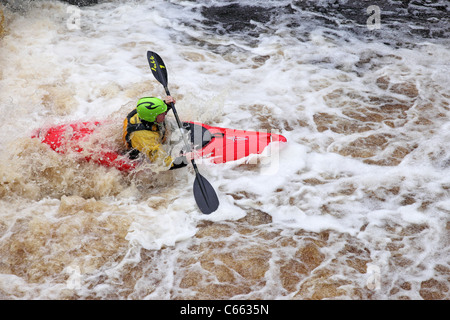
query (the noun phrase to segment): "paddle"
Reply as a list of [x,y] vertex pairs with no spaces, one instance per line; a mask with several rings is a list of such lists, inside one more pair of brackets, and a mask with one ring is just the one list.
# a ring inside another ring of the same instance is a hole
[[[194,197],[199,208],[205,214],[209,214],[215,211],[219,205],[219,201],[215,191],[211,184],[200,174],[194,159],[192,159],[191,162],[195,171],[196,177],[193,188]],[[147,56],[150,68],[154,76],[163,86],[167,95],[171,96],[168,88],[168,77],[167,70],[163,61],[159,55],[154,52],[148,51]],[[183,125],[178,116],[174,103],[171,103],[172,110],[175,116],[179,128],[182,132]],[[187,142],[185,135],[183,133],[182,135],[187,152],[192,152],[191,144]]]

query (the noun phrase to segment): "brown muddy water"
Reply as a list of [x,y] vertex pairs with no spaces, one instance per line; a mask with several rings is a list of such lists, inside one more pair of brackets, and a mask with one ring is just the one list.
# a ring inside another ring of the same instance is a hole
[[[365,8],[353,7],[360,15],[356,18],[348,14],[352,2],[338,2],[337,7],[319,6],[306,1],[251,1],[230,5],[198,1],[102,1],[97,5],[79,8],[55,1],[37,1],[0,6],[0,299],[362,299],[449,299],[450,271],[450,203],[449,42],[444,33],[437,32],[446,18],[446,4],[427,5],[386,2],[378,30],[373,28]],[[191,167],[163,173],[153,164],[128,174],[81,161],[73,154],[62,156],[29,136],[38,128],[81,120],[108,120],[93,145],[101,142],[121,149],[121,121],[141,96],[164,96],[164,91],[152,76],[146,61],[146,50],[158,51],[168,66],[171,93],[177,98],[177,108],[182,119],[238,129],[278,131],[287,137],[288,143],[251,163],[199,164],[200,170],[219,194],[220,208],[210,216],[200,214],[191,191],[195,175]],[[414,15],[415,10],[421,10],[423,20]]]

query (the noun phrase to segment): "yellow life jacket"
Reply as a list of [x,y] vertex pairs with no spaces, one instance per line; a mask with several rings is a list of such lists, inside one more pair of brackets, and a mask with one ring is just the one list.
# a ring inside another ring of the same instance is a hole
[[133,159],[137,158],[141,150],[138,150],[133,144],[132,134],[138,131],[144,131],[142,130],[153,132],[160,137],[160,143],[154,148],[159,148],[160,144],[164,143],[167,138],[167,134],[166,125],[164,121],[161,125],[153,122],[142,121],[137,114],[137,110],[135,109],[128,114],[124,121],[123,128],[123,140],[128,149],[130,150],[129,157]]

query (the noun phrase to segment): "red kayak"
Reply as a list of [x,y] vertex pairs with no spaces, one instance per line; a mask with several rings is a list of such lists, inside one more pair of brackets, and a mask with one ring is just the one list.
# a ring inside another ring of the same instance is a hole
[[[264,132],[240,130],[216,127],[196,122],[184,122],[184,127],[190,131],[190,137],[194,148],[193,155],[193,159],[207,159],[211,162],[217,164],[233,161],[244,158],[252,154],[261,154],[268,145],[272,142],[287,142],[286,138],[281,135]],[[96,121],[94,122],[81,122],[59,125],[48,128],[36,130],[32,135],[32,138],[38,138],[52,149],[58,153],[65,154],[71,151],[79,153],[84,160],[96,163],[106,167],[112,167],[125,172],[129,172],[136,168],[140,162],[137,160],[132,160],[117,150],[111,150],[103,146],[97,146],[93,151],[91,146],[88,151],[84,146],[88,140],[96,131],[101,126],[101,122]]]

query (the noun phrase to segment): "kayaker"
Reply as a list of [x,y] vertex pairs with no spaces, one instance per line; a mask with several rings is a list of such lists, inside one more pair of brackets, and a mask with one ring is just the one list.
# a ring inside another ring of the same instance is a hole
[[169,131],[166,125],[165,118],[170,108],[170,104],[176,102],[173,97],[169,96],[162,100],[155,97],[144,97],[138,100],[136,108],[128,114],[124,121],[123,130],[123,139],[126,146],[129,151],[128,154],[131,159],[136,159],[141,152],[146,155],[152,163],[161,163],[170,170],[180,168],[186,166],[187,162],[185,157],[178,157],[174,159],[166,153],[162,146],[166,141]]

